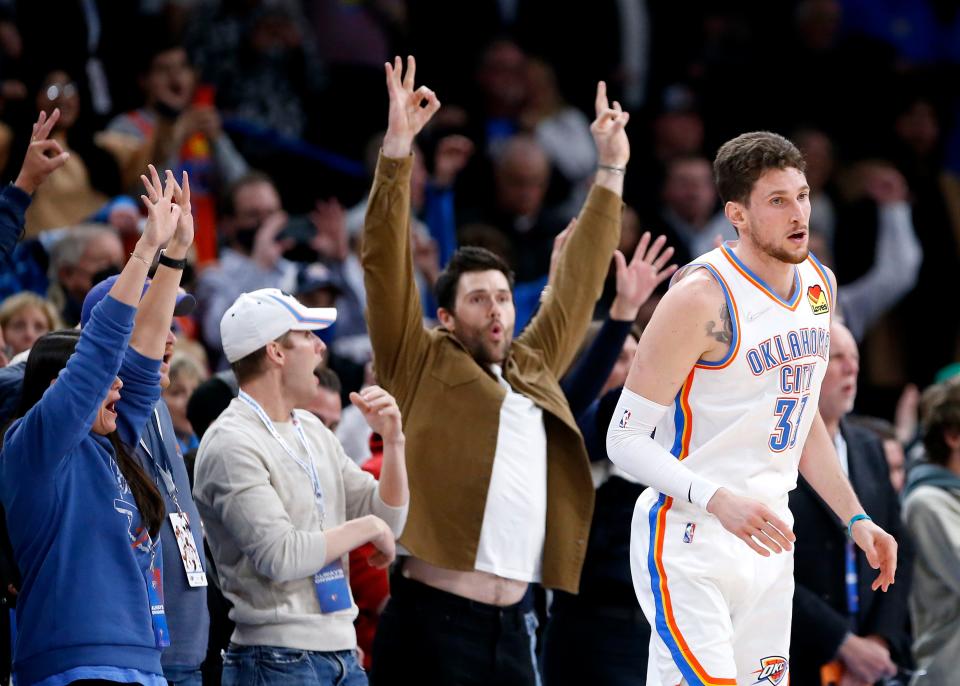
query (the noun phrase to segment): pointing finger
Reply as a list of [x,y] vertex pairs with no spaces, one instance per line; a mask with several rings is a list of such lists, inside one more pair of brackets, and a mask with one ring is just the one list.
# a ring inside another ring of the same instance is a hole
[[608,104],[606,90],[606,84],[603,80],[598,82],[595,100],[595,110],[598,120],[604,112],[608,110]]

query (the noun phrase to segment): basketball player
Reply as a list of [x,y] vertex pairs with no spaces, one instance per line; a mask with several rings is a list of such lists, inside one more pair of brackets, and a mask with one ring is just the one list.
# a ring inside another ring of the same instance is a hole
[[740,240],[720,246],[679,271],[644,333],[607,436],[608,455],[618,466],[650,487],[639,497],[633,520],[630,564],[639,601],[652,627],[647,685],[786,685],[793,584],[792,521],[787,493],[796,486],[798,469],[829,505],[879,574],[872,585],[885,591],[895,578],[896,542],[866,516],[844,474],[816,406],[828,359],[830,320],[836,314],[835,277],[808,252],[809,193],[803,157],[792,143],[777,134],[758,132],[741,135],[722,146],[713,165],[719,192]]

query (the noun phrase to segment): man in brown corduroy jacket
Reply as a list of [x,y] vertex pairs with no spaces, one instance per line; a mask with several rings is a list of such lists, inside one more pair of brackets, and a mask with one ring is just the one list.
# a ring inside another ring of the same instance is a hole
[[366,214],[362,256],[367,296],[367,318],[379,382],[395,396],[404,414],[411,496],[408,521],[400,542],[407,557],[392,581],[392,597],[384,612],[375,642],[372,681],[376,684],[536,684],[534,613],[523,601],[531,582],[576,593],[593,509],[593,489],[584,444],[559,384],[585,333],[619,239],[623,180],[630,149],[624,129],[629,115],[608,105],[603,82],[598,87],[593,134],[600,159],[595,184],[569,236],[538,314],[520,336],[513,341],[514,311],[510,268],[486,249],[460,248],[436,283],[440,328],[426,330],[414,280],[410,243],[410,178],[413,138],[441,106],[435,94],[424,86],[414,91],[414,61],[409,57],[405,76],[400,58],[385,66],[390,100],[389,121]]

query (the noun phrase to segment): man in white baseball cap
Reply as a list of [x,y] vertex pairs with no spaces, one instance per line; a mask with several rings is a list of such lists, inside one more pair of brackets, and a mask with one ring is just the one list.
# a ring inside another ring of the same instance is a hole
[[314,397],[318,382],[313,372],[322,359],[326,346],[313,332],[331,325],[337,317],[334,308],[308,308],[278,289],[263,289],[241,295],[221,318],[222,345],[239,383],[240,393],[204,434],[196,460],[194,493],[225,597],[233,603],[236,626],[226,655],[222,683],[226,686],[253,682],[264,666],[281,671],[283,684],[367,684],[357,659],[353,621],[358,613],[348,587],[347,552],[369,542],[378,550],[370,559],[375,566],[388,566],[395,554],[395,540],[405,523],[409,499],[400,413],[394,398],[376,385],[350,396],[374,431],[384,436],[384,463],[379,484],[348,457],[335,437],[314,415],[302,410]]
[[336,308],[306,308],[294,298],[275,288],[266,288],[241,295],[225,313],[220,324],[222,342],[226,359],[233,364],[264,347],[269,342],[281,337],[289,331],[317,331],[328,327],[336,321]]

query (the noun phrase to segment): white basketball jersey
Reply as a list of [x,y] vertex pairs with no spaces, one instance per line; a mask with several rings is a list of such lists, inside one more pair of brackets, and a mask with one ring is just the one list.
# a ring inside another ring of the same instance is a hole
[[[796,485],[800,455],[817,410],[821,384],[828,363],[830,322],[835,300],[826,271],[813,255],[795,267],[794,285],[789,300],[782,299],[742,262],[726,244],[698,258],[681,271],[684,276],[697,269],[705,269],[717,280],[724,294],[733,330],[728,354],[718,362],[698,361],[680,389],[671,412],[658,424],[655,439],[693,471],[739,494],[759,500],[786,514],[788,494]],[[721,316],[717,311],[717,330],[722,330]]]

